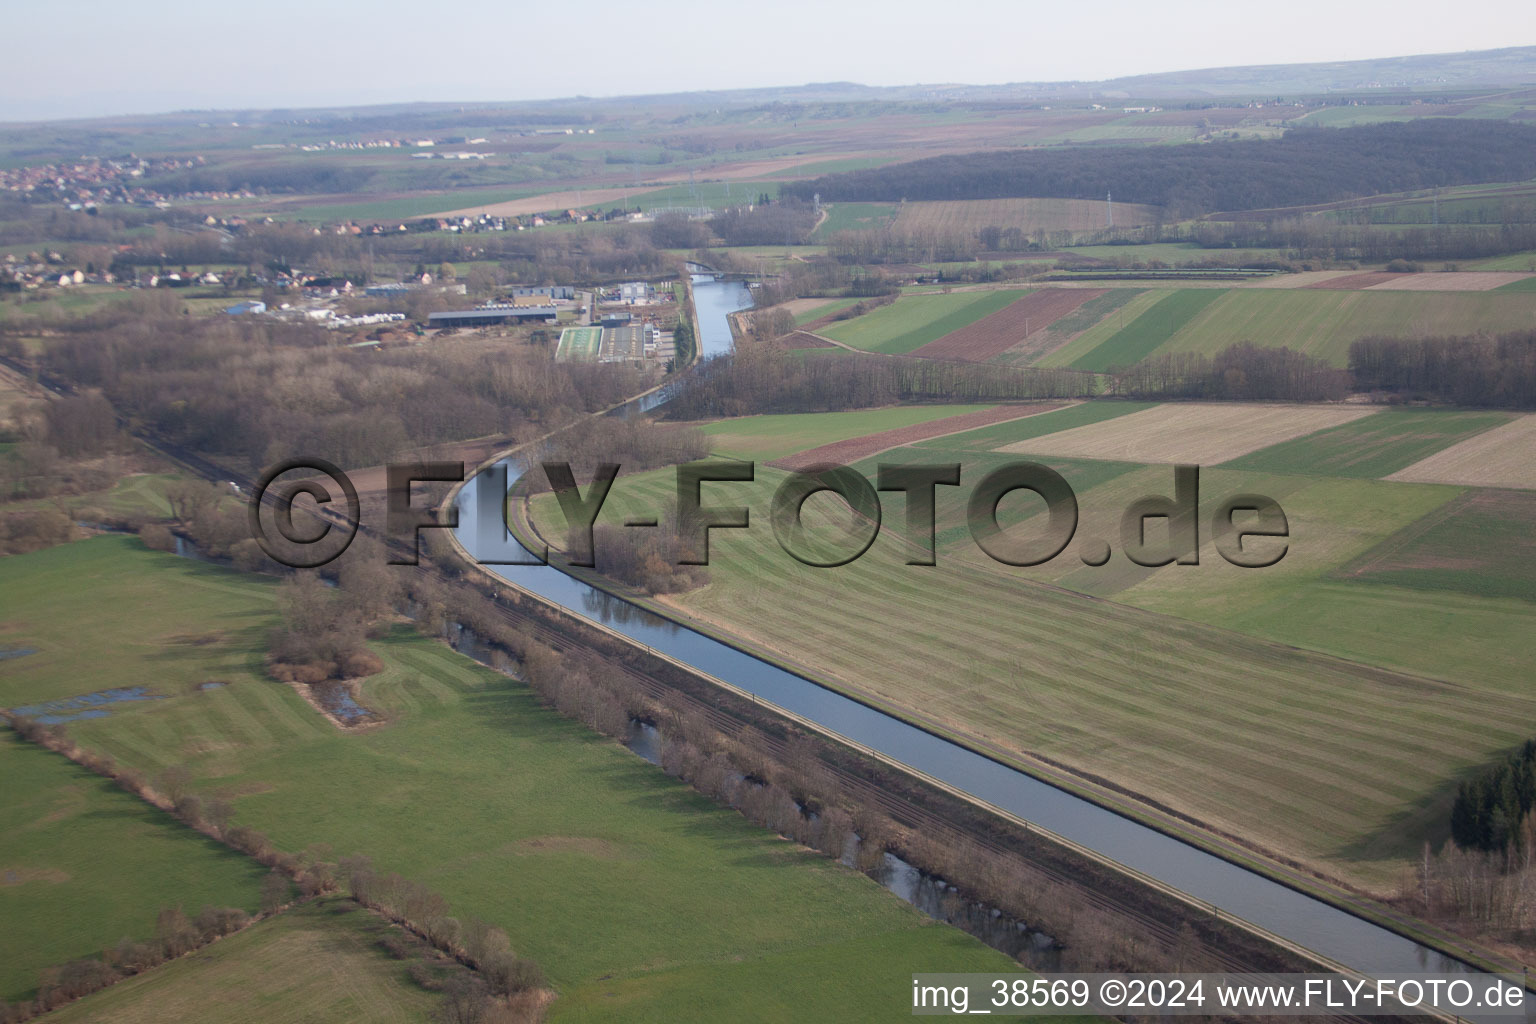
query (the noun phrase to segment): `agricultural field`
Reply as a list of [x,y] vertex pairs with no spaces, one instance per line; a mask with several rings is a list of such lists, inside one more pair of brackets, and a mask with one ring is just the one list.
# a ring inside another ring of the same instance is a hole
[[1536,493],[1476,488],[1464,494],[1402,530],[1335,573],[1335,578],[1427,590],[1450,590],[1475,595],[1519,598],[1536,603]]
[[[126,936],[140,942],[154,937],[157,913],[165,907],[184,906],[192,916],[204,905],[231,906],[255,913],[264,867],[190,830],[169,816],[60,756],[24,742],[6,730],[0,732],[0,770],[5,798],[0,804],[0,947],[0,1000],[19,1000],[30,995],[44,969],[100,952]],[[10,675],[32,655],[0,660],[0,706],[17,707]],[[82,676],[59,681],[75,695],[98,682]],[[10,647],[14,640],[9,633],[1,642]]]
[[711,438],[714,451],[735,458],[769,461],[817,446],[886,431],[907,429],[941,419],[988,412],[992,407],[984,405],[915,405],[845,412],[772,415],[761,415],[719,420],[701,425],[702,431]]
[[[1087,232],[1105,230],[1111,212],[1102,200],[1035,198],[908,202],[902,204],[892,226],[895,231],[938,235],[975,234],[985,228],[1016,229],[1026,232]],[[1156,222],[1159,210],[1155,207],[1125,203],[1113,204],[1113,223],[1116,228],[1142,226]]]
[[1222,292],[1212,289],[1181,289],[1163,292],[1159,300],[1143,311],[1134,320],[1072,363],[1071,368],[1101,371],[1133,365],[1151,355],[1176,335],[1197,316],[1222,297]]
[[1160,405],[1137,413],[1001,446],[999,452],[1140,463],[1178,463],[1216,465],[1277,443],[1373,415],[1370,407],[1225,403]]
[[1334,287],[1285,289],[1276,288],[1182,289],[1166,292],[1123,330],[1084,352],[1085,336],[1042,361],[1049,365],[1069,365],[1083,369],[1102,369],[1167,352],[1199,352],[1211,355],[1241,341],[1268,347],[1287,346],[1343,367],[1351,342],[1368,335],[1411,337],[1509,331],[1529,328],[1536,303],[1528,294],[1501,291],[1459,292],[1344,290]]
[[[713,537],[709,584],[658,602],[936,727],[954,730],[1022,756],[1039,755],[1082,770],[1324,872],[1372,887],[1390,887],[1424,838],[1443,835],[1443,811],[1419,812],[1445,797],[1447,781],[1522,739],[1536,703],[1507,647],[1461,660],[1455,685],[1346,661],[1199,621],[1205,602],[1230,618],[1252,613],[1267,600],[1282,600],[1455,496],[1454,489],[1216,470],[1201,474],[1206,495],[1253,490],[1276,495],[1292,517],[1293,551],[1275,577],[1229,567],[1206,547],[1200,566],[1143,570],[1118,555],[1103,569],[1086,568],[1072,545],[1055,564],[1021,570],[991,562],[964,536],[964,488],[939,488],[939,566],[912,568],[893,508],[881,537],[864,557],[835,571],[806,568],[778,549],[766,522]],[[1172,490],[1168,468],[1048,457],[1077,489],[1085,539],[1108,535],[1130,499]],[[1005,451],[980,451],[961,434],[878,456],[878,461],[962,462],[965,482],[1010,457]],[[620,480],[602,513],[612,521],[655,512],[672,492],[671,474],[660,472]],[[1503,606],[1467,619],[1483,644],[1491,635],[1511,640],[1533,623]],[[1006,449],[1010,428],[1032,433],[1048,419],[1089,416],[1093,403],[974,431]],[[732,498],[763,509],[783,474],[760,467],[756,483],[737,485]],[[533,506],[535,521],[560,521],[552,501],[542,496]],[[1185,605],[1183,615],[1158,614],[1134,604]],[[911,664],[943,664],[945,670],[910,676]],[[1072,590],[1110,590],[1113,601],[1093,600]],[[1004,524],[1029,518],[1004,502]],[[806,514],[837,522],[836,509],[811,510]],[[1099,586],[1079,577],[1106,572]],[[876,458],[854,467],[869,476]],[[1458,656],[1476,646],[1457,642]]]
[[1029,405],[1004,405],[937,419],[907,427],[902,427],[828,443],[780,458],[769,464],[783,469],[796,470],[822,463],[845,465],[897,448],[922,441],[970,431],[977,428],[1043,414],[1063,408],[1059,403],[1041,403]]
[[975,429],[957,435],[916,443],[913,448],[949,452],[993,452],[1005,445],[1019,443],[1030,438],[1053,434],[1113,419],[1155,407],[1155,403],[1123,401],[1096,401],[1079,403],[1024,420]]
[[[166,698],[67,726],[78,741],[152,775],[172,764],[187,764],[201,793],[233,800],[237,822],[265,831],[284,850],[328,842],[338,854],[366,851],[379,866],[442,891],[457,916],[478,915],[507,930],[517,952],[538,961],[562,995],[550,1019],[591,1019],[611,991],[625,993],[625,1011],[607,1011],[617,1020],[658,1020],[700,998],[718,1000],[731,1017],[747,1016],[783,989],[782,979],[734,965],[781,959],[805,964],[799,983],[825,993],[841,1019],[885,1019],[905,1009],[901,994],[913,969],[1002,970],[1013,961],[958,932],[940,927],[863,876],[778,838],[705,800],[622,748],[541,706],[526,687],[403,628],[371,644],[386,668],[365,682],[362,698],[387,724],[347,735],[319,716],[292,689],[264,677],[259,656],[274,620],[271,585],[230,571],[147,551],[134,539],[105,536],[3,561],[0,617],[19,625],[10,638],[36,648],[48,668],[23,681],[27,693],[61,695],[106,666],[114,679],[154,679]],[[73,643],[73,624],[89,619],[103,638],[85,651]],[[181,681],[213,674],[224,686],[191,692]],[[645,894],[648,910],[635,913],[635,894]],[[733,989],[726,978],[752,978]]]
[[1067,345],[1111,316],[1142,293],[1138,288],[1111,288],[1084,302],[1074,310],[1052,321],[1043,328],[1033,330],[1027,340],[993,357],[992,361],[1009,365],[1032,365]]
[[1439,451],[1512,421],[1508,413],[1413,409],[1387,409],[1347,423],[1253,451],[1224,464],[1225,468],[1274,472],[1373,478],[1387,477]]
[[1442,450],[1390,475],[1388,479],[1412,482],[1432,482],[1475,486],[1536,489],[1536,415],[1523,415],[1504,425],[1469,438]]
[[790,300],[776,307],[787,310],[794,319],[795,326],[800,327],[857,304],[859,298],[807,298]]
[[[361,1020],[383,1024],[426,1024],[441,998],[408,979],[406,962],[390,959],[378,944],[384,937],[404,933],[347,900],[335,898],[303,904],[195,952],[52,1012],[47,1019],[65,1024],[154,1024],[170,1020],[195,1020],[202,1024],[264,1024],[276,1020],[300,1020],[314,1024],[352,1024]],[[439,964],[433,973],[447,977],[451,968]]]
[[1518,271],[1536,273],[1536,251],[1527,251],[1479,259],[1462,265],[1468,269],[1473,270]]
[[1064,345],[1042,355],[1037,361],[1037,365],[1048,367],[1071,367],[1117,335],[1169,294],[1165,289],[1113,289],[1105,297],[1121,292],[1123,298],[1096,322],[1083,330]]
[[1023,296],[1026,291],[1015,289],[906,295],[861,317],[827,326],[820,333],[855,348],[890,354],[905,354],[1000,310]]
[[840,231],[861,231],[881,229],[890,226],[897,216],[898,208],[897,204],[881,203],[836,203],[825,206],[825,218],[815,231],[813,237],[821,241]]
[[1522,285],[1534,275],[1509,272],[1488,271],[1393,274],[1388,278],[1370,286],[1371,291],[1472,291],[1477,292],[1499,290],[1523,291]]
[[909,354],[920,357],[984,362],[1012,350],[1031,347],[1030,336],[1065,316],[1072,314],[1085,304],[1106,294],[1105,289],[1046,288],[1031,292],[1000,310],[914,350]]

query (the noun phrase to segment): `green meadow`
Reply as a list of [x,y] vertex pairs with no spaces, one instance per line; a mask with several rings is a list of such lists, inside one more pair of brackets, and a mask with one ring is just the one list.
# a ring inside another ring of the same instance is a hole
[[[94,954],[126,937],[138,942],[153,938],[157,914],[164,907],[182,906],[193,916],[203,905],[234,906],[253,913],[257,908],[260,881],[266,869],[185,827],[176,820],[59,755],[24,742],[5,729],[0,738],[0,916],[0,1000],[20,1000],[33,992],[41,970]],[[0,702],[14,707],[6,669],[0,668]]]
[[[407,962],[391,959],[378,945],[383,938],[403,933],[347,899],[331,898],[303,904],[154,970],[133,977],[50,1013],[47,1020],[64,1024],[150,1024],[171,1020],[216,1024],[264,1024],[276,1020],[306,1021],[310,1024],[352,1024],[359,1021],[381,1024],[425,1024],[441,998],[419,986],[407,976]],[[437,966],[433,973],[447,975],[447,967]]]
[[[12,639],[38,648],[38,666],[18,687],[45,696],[78,689],[80,677],[149,682],[165,699],[69,726],[80,742],[152,774],[171,764],[188,764],[203,793],[233,800],[237,822],[263,830],[284,850],[328,842],[338,853],[365,852],[381,867],[441,890],[458,916],[478,915],[507,930],[517,951],[538,961],[561,993],[551,1019],[589,1019],[620,989],[628,1009],[614,1019],[659,1020],[703,998],[740,1020],[794,1020],[779,999],[783,978],[739,966],[804,954],[802,984],[822,992],[846,1019],[882,1020],[904,1011],[909,975],[918,969],[1002,970],[1013,961],[925,917],[860,874],[793,845],[712,804],[617,745],[544,708],[523,685],[402,628],[372,644],[387,668],[365,682],[363,698],[388,724],[346,735],[314,712],[293,690],[262,675],[262,639],[274,624],[272,585],[222,569],[147,551],[135,540],[108,536],[3,561],[0,609]],[[72,624],[90,620],[101,638],[85,651],[72,642]],[[225,686],[188,692],[185,682],[215,673]]]

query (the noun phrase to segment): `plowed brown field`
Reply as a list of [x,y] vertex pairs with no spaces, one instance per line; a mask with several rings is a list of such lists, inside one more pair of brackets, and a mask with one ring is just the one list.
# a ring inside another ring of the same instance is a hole
[[1043,329],[1088,301],[1105,294],[1106,289],[1076,288],[1046,288],[1029,294],[997,312],[914,350],[911,355],[929,358],[974,361],[985,361],[1024,342],[1029,334]]
[[1364,272],[1338,277],[1334,277],[1304,285],[1305,288],[1335,290],[1359,290],[1397,278],[1403,275],[1387,272],[1379,271],[1377,272]]

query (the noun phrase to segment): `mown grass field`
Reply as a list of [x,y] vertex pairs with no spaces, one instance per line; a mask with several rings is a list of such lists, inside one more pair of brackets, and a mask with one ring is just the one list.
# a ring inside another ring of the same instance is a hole
[[[0,922],[0,1000],[20,1000],[33,992],[41,970],[94,954],[126,937],[141,941],[153,938],[158,911],[180,904],[193,916],[205,903],[256,911],[263,867],[223,847],[64,758],[18,739],[7,728],[0,731]],[[8,669],[26,659],[0,661],[0,702],[10,707]],[[80,693],[96,688],[89,679],[77,678],[72,683]]]
[[[386,716],[386,726],[345,736],[284,686],[261,676],[261,639],[273,624],[271,586],[225,570],[146,551],[134,539],[98,538],[0,563],[7,622],[32,595],[48,589],[47,606],[14,633],[38,649],[55,681],[30,680],[29,692],[69,690],[73,678],[109,670],[116,679],[164,678],[169,698],[100,720],[71,723],[80,742],[149,772],[186,762],[204,791],[234,800],[237,821],[265,831],[285,850],[327,842],[339,853],[367,852],[379,866],[441,890],[458,916],[478,915],[508,930],[517,951],[538,961],[564,995],[551,1019],[578,1019],[610,989],[627,991],[633,1019],[662,1019],[702,997],[721,1001],[733,1019],[787,1019],[767,1010],[782,982],[766,972],[739,990],[724,985],[735,964],[805,953],[803,984],[821,990],[839,1018],[882,1020],[904,1010],[908,975],[938,962],[951,970],[1005,970],[1010,959],[932,922],[861,875],[779,839],[704,800],[621,748],[542,708],[525,687],[402,629],[373,645],[387,669],[366,682],[363,701]],[[227,686],[186,694],[176,683],[216,668]],[[73,623],[89,620],[102,638],[83,651],[73,645]],[[182,633],[222,638],[189,650],[167,638]]]
[[1377,412],[1367,417],[1255,451],[1224,464],[1225,468],[1376,478],[1388,476],[1456,443],[1509,422],[1512,417],[1505,413],[1432,410],[1404,410],[1390,409]]
[[1004,290],[906,295],[863,316],[826,327],[821,333],[855,348],[893,354],[904,354],[1002,309],[1025,294],[1024,290],[1008,289]]
[[51,1013],[47,1020],[71,1024],[156,1024],[166,1021],[196,1021],[200,1024],[269,1024],[273,1021],[303,1021],[307,1024],[350,1024],[361,1021],[380,1024],[425,1024],[442,998],[418,986],[407,975],[407,963],[389,958],[377,943],[396,929],[347,900],[331,899],[301,905],[154,970],[126,980]]
[[[766,520],[713,536],[709,584],[664,603],[921,718],[1025,754],[1040,754],[1099,776],[1271,850],[1366,886],[1390,887],[1425,838],[1443,838],[1445,802],[1459,776],[1524,738],[1536,709],[1517,639],[1535,625],[1526,602],[1431,601],[1400,588],[1328,583],[1326,574],[1457,496],[1453,488],[1271,473],[1206,470],[1201,484],[1208,503],[1230,493],[1255,490],[1279,499],[1291,520],[1290,553],[1272,570],[1241,570],[1226,564],[1206,543],[1200,566],[1152,570],[1131,565],[1119,551],[1119,514],[1135,497],[1173,491],[1170,469],[1052,459],[1078,492],[1081,540],[1108,539],[1117,551],[1108,566],[1087,568],[1075,540],[1057,560],[1029,570],[1002,566],[976,551],[962,522],[968,487],[939,489],[939,566],[908,567],[898,498],[887,500],[885,532],[861,560],[834,570],[808,569],[778,549]],[[882,455],[877,461],[961,461],[966,484],[1011,456],[977,449],[1009,442],[1008,427],[1036,430],[1048,420],[1092,416],[1093,403],[985,430],[981,444],[965,434]],[[613,521],[657,511],[672,491],[670,472],[621,479],[602,514]],[[756,484],[731,485],[731,501],[764,510],[782,475],[760,466]],[[1320,590],[1370,592],[1358,611],[1334,599],[1329,616],[1314,616],[1309,597]],[[1037,511],[1024,497],[1006,498],[1000,517],[1007,526]],[[1399,671],[1336,660],[1330,653],[1361,658]],[[1395,614],[1394,643],[1385,642],[1380,626]],[[534,517],[545,522],[554,504],[541,497]],[[1452,621],[1466,634],[1445,640],[1443,624]],[[870,476],[875,459],[855,467]]]

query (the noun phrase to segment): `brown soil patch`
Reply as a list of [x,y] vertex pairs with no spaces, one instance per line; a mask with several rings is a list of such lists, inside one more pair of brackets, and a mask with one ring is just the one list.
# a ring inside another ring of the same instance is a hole
[[1438,483],[1536,490],[1536,415],[1526,415],[1504,425],[1471,437],[1386,477],[1390,481]]
[[62,870],[50,868],[8,867],[0,870],[0,885],[7,886],[21,885],[31,882],[44,882],[56,884],[69,881],[71,876]]
[[1009,453],[1143,463],[1186,463],[1216,465],[1264,447],[1376,413],[1374,407],[1253,403],[1170,403],[1096,423],[1006,445],[996,450]]
[[1050,411],[1061,407],[1061,403],[1040,403],[1025,405],[1001,405],[988,409],[946,417],[919,424],[884,431],[822,445],[769,462],[769,466],[794,471],[819,463],[848,465],[877,454],[917,442]]
[[1329,288],[1329,282],[1356,275],[1353,271],[1324,270],[1277,274],[1234,284],[1233,287],[1294,289],[1311,287],[1322,288]]
[[608,204],[641,193],[644,188],[599,188],[553,192],[527,198],[421,215],[427,217],[476,217],[482,214],[506,217],[554,212],[574,208]]
[[982,362],[1020,346],[1026,348],[1028,337],[1033,333],[1042,332],[1052,323],[1075,310],[1084,303],[1105,294],[1108,289],[1098,288],[1066,289],[1046,288],[1031,293],[995,313],[914,350],[911,355],[927,358],[964,360]]
[[779,304],[771,308],[785,310],[797,318],[811,312],[839,301],[835,298],[797,298]]
[[774,340],[774,345],[779,348],[786,349],[808,349],[835,348],[836,346],[822,338],[803,330],[797,330]]
[[1302,287],[1332,290],[1359,290],[1404,276],[1388,272],[1361,272],[1327,279],[1308,284]]
[[1371,290],[1384,291],[1487,291],[1535,276],[1531,273],[1517,272],[1479,271],[1471,272],[1419,273],[1388,275],[1391,279],[1371,286]]

